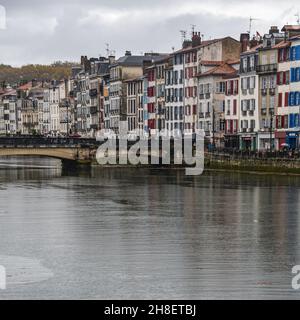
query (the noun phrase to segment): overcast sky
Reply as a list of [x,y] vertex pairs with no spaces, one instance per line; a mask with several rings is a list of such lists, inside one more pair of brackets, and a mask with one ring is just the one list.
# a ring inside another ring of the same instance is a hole
[[253,33],[257,30],[262,34],[267,31],[270,25],[277,25],[281,26],[286,23],[295,24],[297,19],[295,15],[300,9],[300,0],[245,0],[115,0],[19,0],[0,0],[0,4],[6,9],[6,28],[0,30],[0,63],[19,65],[30,63],[50,63],[57,60],[79,61],[80,55],[97,56],[106,54],[106,43],[110,44],[110,49],[116,51],[117,56],[123,55],[126,49],[138,54],[149,51],[162,52],[172,52],[172,47],[179,48],[181,41],[180,30],[191,31],[191,24],[195,24],[197,30],[204,34],[205,39],[229,35],[238,39],[241,32],[246,32],[249,28],[249,15],[261,19],[253,22]]

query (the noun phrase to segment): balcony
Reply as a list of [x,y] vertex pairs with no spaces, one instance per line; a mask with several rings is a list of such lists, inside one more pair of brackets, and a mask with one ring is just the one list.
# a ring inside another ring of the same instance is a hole
[[95,114],[99,111],[98,110],[97,106],[91,106],[90,109],[90,114]]
[[276,73],[277,71],[277,64],[268,64],[266,65],[261,65],[257,66],[256,70],[258,74],[263,74]]
[[275,95],[275,88],[270,88],[269,90],[269,94],[273,96]]
[[204,113],[202,112],[199,113],[199,118],[204,118]]
[[261,115],[266,115],[267,113],[267,109],[266,108],[262,108],[261,111]]
[[261,89],[261,94],[262,96],[266,96],[268,92],[267,89]]
[[209,118],[210,116],[210,112],[206,112],[205,115],[206,118]]
[[90,97],[96,97],[98,93],[97,89],[91,89],[89,92]]

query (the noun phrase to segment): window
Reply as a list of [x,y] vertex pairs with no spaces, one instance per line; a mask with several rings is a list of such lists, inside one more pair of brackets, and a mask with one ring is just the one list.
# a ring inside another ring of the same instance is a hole
[[296,59],[296,47],[295,46],[291,48],[290,51],[290,59],[291,61],[295,61]]
[[247,71],[247,58],[244,58],[242,61],[243,71]]
[[236,115],[237,113],[237,102],[236,98],[233,102],[233,115]]
[[295,105],[299,106],[300,104],[300,92],[296,92],[295,95]]

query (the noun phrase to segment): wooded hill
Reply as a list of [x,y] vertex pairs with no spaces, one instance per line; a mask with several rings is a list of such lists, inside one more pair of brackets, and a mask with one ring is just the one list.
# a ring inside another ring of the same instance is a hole
[[0,64],[0,82],[3,86],[3,83],[14,85],[19,85],[27,82],[33,79],[40,81],[60,80],[60,79],[69,77],[71,74],[71,68],[77,63],[66,62],[62,62],[58,61],[50,65],[27,65],[20,67],[13,67],[9,65]]

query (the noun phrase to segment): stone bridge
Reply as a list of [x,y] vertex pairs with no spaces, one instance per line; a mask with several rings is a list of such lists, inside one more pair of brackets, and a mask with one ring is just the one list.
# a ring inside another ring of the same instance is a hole
[[50,157],[62,160],[63,163],[68,163],[73,164],[77,163],[88,164],[94,160],[97,149],[100,144],[95,139],[61,138],[31,137],[0,137],[0,156],[39,156]]

